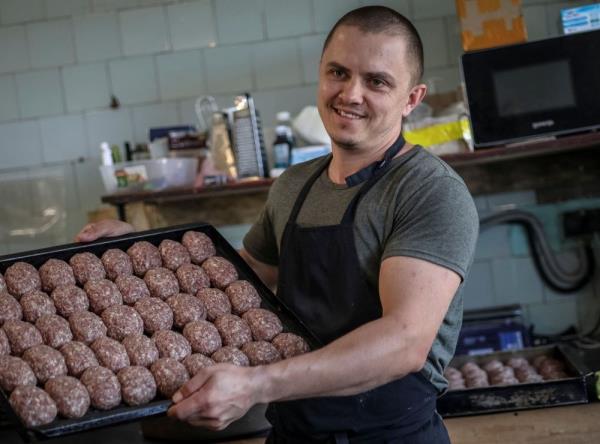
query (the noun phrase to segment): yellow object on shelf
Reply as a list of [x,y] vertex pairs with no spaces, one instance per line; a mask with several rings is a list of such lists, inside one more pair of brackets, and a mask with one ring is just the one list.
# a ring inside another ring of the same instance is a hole
[[462,118],[448,122],[436,123],[419,128],[409,129],[405,128],[403,134],[406,140],[412,144],[417,144],[425,147],[429,147],[446,143],[458,140],[470,140],[470,128],[468,118]]
[[461,34],[463,49],[469,51],[523,42],[527,41],[527,33],[521,6],[521,0],[456,0],[457,15],[460,21],[462,30]]

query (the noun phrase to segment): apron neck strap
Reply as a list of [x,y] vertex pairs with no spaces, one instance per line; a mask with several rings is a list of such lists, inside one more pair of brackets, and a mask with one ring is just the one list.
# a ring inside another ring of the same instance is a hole
[[[346,210],[341,223],[353,223],[356,208],[359,200],[377,181],[389,168],[392,160],[400,151],[405,144],[405,140],[401,134],[391,147],[387,149],[382,160],[376,162],[368,167],[372,170],[370,177],[355,196]],[[304,185],[299,194],[292,209],[288,222],[295,222],[302,206],[313,184],[327,168],[331,161],[333,155],[329,155],[324,161],[322,165],[313,173]]]

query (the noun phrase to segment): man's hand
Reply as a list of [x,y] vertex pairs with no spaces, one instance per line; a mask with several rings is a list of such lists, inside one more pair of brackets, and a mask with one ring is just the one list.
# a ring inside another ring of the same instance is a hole
[[134,227],[128,223],[117,220],[109,219],[91,223],[84,226],[82,230],[76,235],[75,240],[77,242],[90,242],[103,237],[114,237],[130,233],[135,231]]
[[212,430],[223,430],[234,421],[240,418],[255,404],[259,402],[258,395],[260,388],[257,378],[260,367],[239,367],[228,364],[220,364],[204,369],[179,389],[172,398],[175,403],[168,411],[168,415],[195,426],[199,426]]

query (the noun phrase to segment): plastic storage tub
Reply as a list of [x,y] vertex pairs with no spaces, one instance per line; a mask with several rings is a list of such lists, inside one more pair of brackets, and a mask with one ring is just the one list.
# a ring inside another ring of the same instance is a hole
[[160,190],[171,187],[178,187],[193,186],[197,172],[198,158],[161,158],[157,159],[117,163],[113,165],[99,167],[105,188],[108,193],[124,190],[132,191],[149,190]]

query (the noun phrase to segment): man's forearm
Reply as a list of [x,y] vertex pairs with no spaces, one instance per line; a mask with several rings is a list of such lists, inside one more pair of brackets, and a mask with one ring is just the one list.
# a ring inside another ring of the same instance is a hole
[[313,352],[263,367],[259,367],[256,372],[257,384],[263,388],[259,401],[264,402],[296,399],[317,396],[341,396],[357,394],[420,370],[424,361],[422,347],[419,347],[417,338],[413,338],[394,317],[388,316],[368,323],[342,337],[325,347]]

